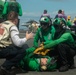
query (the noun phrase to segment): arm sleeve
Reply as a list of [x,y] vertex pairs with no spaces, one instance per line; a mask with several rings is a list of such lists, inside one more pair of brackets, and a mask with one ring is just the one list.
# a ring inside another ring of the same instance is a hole
[[34,47],[38,47],[38,43],[39,37],[39,29],[38,29],[34,37]]
[[8,2],[7,2],[4,4],[3,15],[7,14]]
[[19,16],[22,16],[22,9],[20,3],[19,5],[19,14],[18,12]]
[[19,32],[16,26],[12,26],[14,27],[11,27],[10,32],[11,30],[11,37],[12,41],[16,46],[20,47],[25,44],[25,42],[28,40],[25,38],[20,38],[19,36]]
[[66,33],[62,35],[59,39],[52,41],[48,44],[44,46],[45,49],[54,47],[55,46],[63,42],[66,42],[71,40],[71,34],[70,33]]

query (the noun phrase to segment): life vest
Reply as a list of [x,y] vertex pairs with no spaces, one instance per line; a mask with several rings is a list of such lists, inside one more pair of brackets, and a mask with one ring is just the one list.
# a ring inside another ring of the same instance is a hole
[[13,23],[9,21],[4,21],[6,22],[0,23],[0,47],[5,47],[10,45],[11,43],[10,38],[9,40],[10,35],[10,31],[9,31],[12,26],[14,26],[14,24]]

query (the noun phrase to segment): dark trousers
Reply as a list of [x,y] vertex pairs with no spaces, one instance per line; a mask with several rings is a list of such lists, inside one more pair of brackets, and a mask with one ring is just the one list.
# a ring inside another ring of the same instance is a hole
[[50,56],[57,56],[58,58],[58,66],[64,65],[68,65],[66,64],[70,65],[74,64],[74,62],[75,50],[71,48],[69,48],[71,47],[66,44],[60,43],[62,44],[57,45],[53,51],[50,51]]
[[0,48],[0,58],[6,58],[5,62],[1,65],[4,67],[4,68],[9,70],[10,69],[14,66],[15,66],[19,63],[22,58],[23,60],[24,55],[25,57],[26,51],[25,51],[27,47],[28,49],[28,46],[26,45],[20,48],[13,45],[11,45],[5,48]]
[[62,65],[66,65],[67,64],[71,65],[75,63],[74,62],[75,50],[70,47],[69,45],[65,44],[59,44],[57,48],[58,49],[60,61]]

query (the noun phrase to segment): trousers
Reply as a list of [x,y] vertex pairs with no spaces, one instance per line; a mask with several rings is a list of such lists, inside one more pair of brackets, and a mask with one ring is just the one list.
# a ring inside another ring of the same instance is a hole
[[10,69],[14,66],[18,64],[25,55],[26,53],[25,49],[29,48],[28,47],[28,45],[24,45],[23,47],[17,47],[13,45],[9,45],[11,46],[7,46],[6,48],[0,48],[0,58],[5,58],[6,59],[4,63],[2,65],[5,69],[9,70]]

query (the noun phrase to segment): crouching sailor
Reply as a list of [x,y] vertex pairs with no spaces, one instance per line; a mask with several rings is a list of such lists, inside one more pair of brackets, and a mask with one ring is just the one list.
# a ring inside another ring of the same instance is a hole
[[0,24],[0,58],[6,58],[5,62],[1,65],[0,74],[3,75],[4,73],[4,75],[8,73],[11,73],[10,69],[11,71],[12,67],[17,65],[19,61],[23,58],[25,54],[25,49],[29,46],[25,45],[27,46],[23,46],[28,39],[33,38],[33,34],[31,33],[26,32],[25,37],[24,38],[20,38],[19,36],[19,32],[16,26],[18,22],[18,14],[15,12],[11,12],[9,13],[7,19],[8,17],[8,20]]

